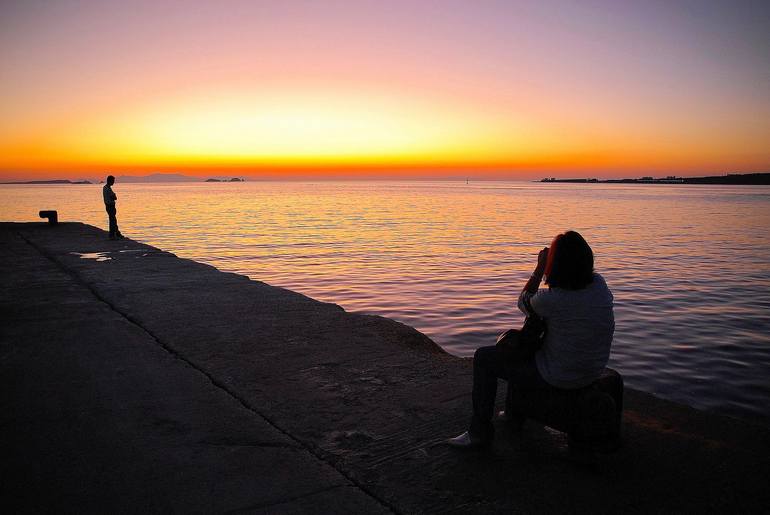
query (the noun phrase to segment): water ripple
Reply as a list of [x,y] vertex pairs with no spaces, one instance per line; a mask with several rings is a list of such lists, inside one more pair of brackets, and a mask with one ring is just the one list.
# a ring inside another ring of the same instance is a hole
[[[616,333],[610,364],[623,372],[627,385],[697,407],[768,422],[770,414],[770,187],[484,183],[346,182],[336,183],[117,184],[119,222],[124,233],[179,255],[202,261],[357,311],[389,316],[420,329],[453,354],[470,357],[477,346],[492,344],[498,333],[523,322],[515,307],[517,294],[531,272],[537,252],[557,233],[569,228],[579,230],[595,248],[597,270],[605,276],[616,298]],[[40,186],[0,186],[0,214],[5,221],[34,221],[42,204],[59,210],[60,218],[106,226],[99,185]]]

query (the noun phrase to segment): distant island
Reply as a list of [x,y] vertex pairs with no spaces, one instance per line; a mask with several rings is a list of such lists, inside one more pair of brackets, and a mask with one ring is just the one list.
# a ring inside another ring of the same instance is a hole
[[85,180],[75,181],[58,179],[56,180],[42,180],[28,181],[6,182],[1,184],[93,184],[90,180]]
[[[189,176],[181,174],[165,173],[156,173],[142,176],[122,175],[116,177],[116,183],[171,183],[194,182],[201,182],[202,178]],[[0,184],[62,184],[66,185],[71,184],[102,184],[104,180],[95,179],[87,180],[51,179],[47,180],[18,181],[10,182],[4,182]],[[202,182],[245,182],[244,178],[235,178],[215,178],[207,179]]]
[[770,185],[770,173],[749,173],[747,174],[730,174],[719,176],[693,177],[684,177],[668,176],[661,178],[654,178],[651,176],[647,176],[635,179],[611,179],[581,178],[569,179],[543,178],[538,182],[551,183],[612,183],[635,184],[701,184],[724,185]]

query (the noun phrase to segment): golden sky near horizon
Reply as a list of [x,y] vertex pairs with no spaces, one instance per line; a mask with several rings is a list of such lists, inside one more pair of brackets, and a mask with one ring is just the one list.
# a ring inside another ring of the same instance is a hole
[[444,176],[459,173],[483,177],[529,178],[550,175],[633,176],[662,173],[693,175],[770,169],[770,7],[761,3],[698,2],[629,4],[614,2],[333,2],[210,2],[61,2],[2,3],[0,10],[0,176],[4,178],[91,177],[107,170],[130,173],[163,171],[202,175],[220,171],[248,175]]

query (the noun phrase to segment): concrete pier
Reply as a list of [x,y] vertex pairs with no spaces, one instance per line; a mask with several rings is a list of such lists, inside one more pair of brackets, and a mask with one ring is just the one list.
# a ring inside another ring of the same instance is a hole
[[570,457],[564,435],[531,422],[515,436],[500,428],[493,448],[483,452],[457,452],[441,443],[464,430],[470,417],[471,361],[449,356],[418,331],[386,318],[348,313],[336,306],[188,260],[132,240],[109,241],[105,232],[84,224],[2,223],[0,255],[2,269],[0,355],[2,504],[13,512],[356,513],[766,512],[770,504],[770,430],[763,426],[692,409],[631,390],[626,391],[622,449],[587,463]]

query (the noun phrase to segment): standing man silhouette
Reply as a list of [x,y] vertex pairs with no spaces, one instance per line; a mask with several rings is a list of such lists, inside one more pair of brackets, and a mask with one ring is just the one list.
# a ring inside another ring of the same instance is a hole
[[112,190],[112,185],[114,184],[115,180],[114,176],[110,175],[106,178],[106,183],[103,188],[103,197],[107,214],[108,214],[109,224],[109,240],[124,239],[123,235],[119,232],[116,216],[116,207],[115,203],[117,199],[117,195]]

